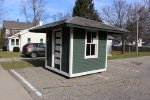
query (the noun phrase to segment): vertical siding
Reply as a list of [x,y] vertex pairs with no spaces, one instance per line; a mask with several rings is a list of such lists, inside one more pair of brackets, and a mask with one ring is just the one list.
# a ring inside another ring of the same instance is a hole
[[75,28],[74,30],[74,34],[73,38],[74,36],[73,49],[73,73],[78,73],[90,71],[94,70],[103,69],[105,68],[105,64],[106,52],[106,45],[107,33],[105,32],[99,32],[99,36],[98,51],[98,58],[96,58],[84,59],[85,45],[85,30],[83,29]]
[[52,31],[48,31],[46,35],[46,38],[47,42],[46,40],[47,46],[47,65],[51,67],[52,65]]
[[69,50],[70,36],[70,28],[68,27],[63,27],[62,30],[62,52],[61,65],[61,70],[67,73],[69,73]]

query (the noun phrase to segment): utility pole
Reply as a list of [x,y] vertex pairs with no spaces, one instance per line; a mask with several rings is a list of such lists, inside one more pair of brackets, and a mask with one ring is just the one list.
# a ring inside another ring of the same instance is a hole
[[137,30],[136,43],[136,51],[137,57],[139,55],[138,50],[138,37],[139,31],[138,33],[139,29],[138,28],[139,24],[138,26],[139,18],[139,14],[137,14]]
[[139,32],[139,22],[140,14],[141,10],[140,9],[137,13],[137,30],[136,43],[136,53],[138,57],[139,55],[138,44]]

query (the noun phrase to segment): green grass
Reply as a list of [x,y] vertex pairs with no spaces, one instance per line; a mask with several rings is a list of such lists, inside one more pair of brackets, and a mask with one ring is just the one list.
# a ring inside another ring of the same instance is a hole
[[[7,70],[12,69],[18,68],[33,67],[45,66],[45,61],[43,60],[31,60],[27,61],[21,61],[5,62],[0,62],[0,66],[1,64],[3,68]],[[120,53],[122,52],[117,51],[113,51],[112,56],[107,58],[109,59],[108,60],[118,59],[131,58],[145,56],[150,56],[150,52],[139,52],[139,56],[136,55],[136,52],[127,53],[123,54]],[[0,58],[16,57],[20,57],[21,54],[17,52],[12,52],[0,51]]]
[[150,52],[139,52],[139,56],[136,55],[136,52],[132,52],[123,54],[120,53],[122,52],[114,52],[113,51],[112,56],[108,57],[108,60],[118,59],[131,58],[145,56],[150,56]]
[[19,52],[14,52],[4,51],[0,51],[0,58],[4,58],[15,57],[20,57],[21,55],[21,53]]
[[22,61],[8,62],[0,62],[0,64],[3,68],[7,70],[12,69],[20,68],[31,67],[35,67],[44,66],[45,65],[45,61],[43,60],[37,60],[31,61],[33,60],[29,61]]
[[20,68],[29,67],[33,67],[33,65],[27,62],[23,61],[18,61],[14,62],[0,62],[0,64],[3,68],[7,70],[12,69]]

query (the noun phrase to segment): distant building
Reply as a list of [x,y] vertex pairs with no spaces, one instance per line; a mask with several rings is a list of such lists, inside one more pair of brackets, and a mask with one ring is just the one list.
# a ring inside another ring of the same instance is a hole
[[44,33],[40,33],[36,34],[38,33],[29,32],[29,29],[26,29],[22,31],[12,35],[13,36],[8,37],[8,43],[7,48],[8,46],[8,51],[13,51],[14,46],[15,47],[19,47],[20,49],[21,52],[22,50],[22,48],[25,44],[30,43],[46,43],[46,34]]
[[[4,20],[3,23],[3,27],[4,37],[3,37],[5,40],[5,44],[3,45],[7,46],[8,44],[8,37],[12,36],[12,35],[17,33],[23,30],[28,29],[34,26],[33,25],[32,23],[28,23],[16,21],[8,21]],[[18,41],[17,39],[16,42]]]

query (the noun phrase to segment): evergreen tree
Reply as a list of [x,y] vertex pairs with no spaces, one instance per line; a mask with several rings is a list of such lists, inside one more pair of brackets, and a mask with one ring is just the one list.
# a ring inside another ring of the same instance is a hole
[[4,29],[0,28],[0,47],[1,49],[4,44]]
[[102,21],[99,15],[97,10],[94,9],[94,4],[93,0],[76,0],[75,5],[73,9],[73,16],[77,16],[82,17],[93,20],[100,21],[101,22]]

